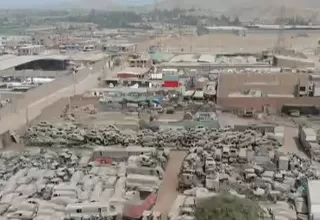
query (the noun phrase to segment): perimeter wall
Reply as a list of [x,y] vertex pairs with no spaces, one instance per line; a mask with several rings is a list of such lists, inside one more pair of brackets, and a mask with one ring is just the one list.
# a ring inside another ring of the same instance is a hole
[[274,113],[280,113],[282,109],[283,105],[287,104],[292,105],[309,105],[320,106],[320,98],[318,97],[307,97],[291,98],[269,97],[261,97],[257,98],[253,97],[248,98],[246,97],[238,97],[236,98],[227,97],[223,98],[218,98],[217,100],[217,104],[223,108],[224,110],[229,111],[240,109],[247,109],[252,108],[256,110],[258,112],[262,112],[266,106],[267,108],[273,109]]
[[42,110],[62,98],[71,96],[75,94],[82,94],[87,90],[98,85],[98,79],[101,75],[105,61],[101,61],[92,65],[92,70],[85,68],[79,70],[76,74],[72,74],[57,78],[57,79],[50,83],[44,84],[25,93],[15,99],[12,100],[12,103],[0,109],[0,134],[10,130],[14,130],[19,128],[35,118],[41,114]]

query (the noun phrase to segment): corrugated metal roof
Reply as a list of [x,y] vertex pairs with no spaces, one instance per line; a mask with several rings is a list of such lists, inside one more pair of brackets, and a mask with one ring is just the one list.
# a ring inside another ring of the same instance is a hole
[[216,57],[213,55],[207,54],[203,54],[198,58],[198,62],[204,62],[211,63],[215,63]]
[[179,81],[179,76],[173,75],[164,75],[163,78],[164,81]]
[[195,54],[183,54],[175,56],[169,61],[172,62],[197,62],[198,60],[197,55]]
[[309,180],[308,183],[308,195],[310,203],[310,205],[320,205],[320,180]]
[[131,74],[135,74],[138,75],[147,73],[149,69],[147,68],[143,68],[134,67],[130,68],[126,68],[116,73],[118,74],[127,73]]
[[154,52],[156,53],[152,53],[150,54],[151,58],[152,59],[157,62],[159,63],[164,62],[168,62],[172,57],[173,59],[174,55],[170,53],[160,52]]
[[34,61],[41,60],[49,59],[56,60],[63,60],[67,59],[67,56],[57,55],[40,55],[38,56],[14,56],[14,57],[2,60],[0,60],[0,70],[4,70],[12,68],[20,65]]
[[314,61],[313,61],[309,59],[301,58],[297,57],[293,57],[280,55],[275,55],[275,58],[280,59],[295,61],[309,63],[314,64]]

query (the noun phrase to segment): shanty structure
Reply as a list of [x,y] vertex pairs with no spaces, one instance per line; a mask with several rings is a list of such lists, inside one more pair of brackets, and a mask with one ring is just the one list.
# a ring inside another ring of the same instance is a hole
[[127,78],[135,79],[139,79],[144,78],[144,76],[148,73],[149,69],[147,68],[143,68],[132,67],[121,70],[117,73],[117,77],[121,79],[129,79]]
[[164,75],[163,78],[163,87],[168,88],[176,88],[180,87],[179,76],[177,75]]

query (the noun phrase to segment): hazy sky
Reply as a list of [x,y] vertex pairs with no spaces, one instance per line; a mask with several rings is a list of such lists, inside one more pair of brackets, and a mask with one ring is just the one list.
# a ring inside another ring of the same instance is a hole
[[[24,6],[41,5],[45,6],[47,4],[51,5],[58,4],[62,2],[66,3],[75,3],[78,1],[82,2],[80,1],[82,0],[0,0],[0,7],[3,6]],[[130,4],[131,5],[137,5],[153,3],[155,1],[153,0],[112,0],[122,5]],[[91,0],[87,0],[89,1]]]

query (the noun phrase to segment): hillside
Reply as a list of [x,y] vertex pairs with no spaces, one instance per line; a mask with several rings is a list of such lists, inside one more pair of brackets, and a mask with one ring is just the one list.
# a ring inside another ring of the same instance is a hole
[[[224,14],[230,16],[239,16],[243,20],[261,19],[260,20],[273,22],[278,16],[279,18],[282,5],[285,9],[284,17],[292,17],[299,16],[311,21],[320,21],[320,16],[318,16],[320,9],[320,0],[222,0],[157,0],[157,7],[160,9],[175,9],[173,8],[189,9],[193,8],[197,10],[198,13],[216,15]],[[118,0],[68,0],[77,8],[90,9],[113,10],[129,9],[138,11],[142,9],[146,10],[154,9],[154,0],[122,0],[120,4]]]
[[256,18],[264,20],[269,19],[273,20],[280,15],[280,10],[283,5],[285,9],[285,16],[289,17],[296,16],[300,16],[309,19],[313,16],[313,19],[317,17],[318,12],[320,9],[320,0],[223,0],[225,1],[217,0],[161,0],[159,3],[159,8],[167,8],[165,9],[180,8],[187,9],[192,8],[204,10],[210,10],[217,13],[218,12],[233,16],[237,15],[243,19],[252,19]]

